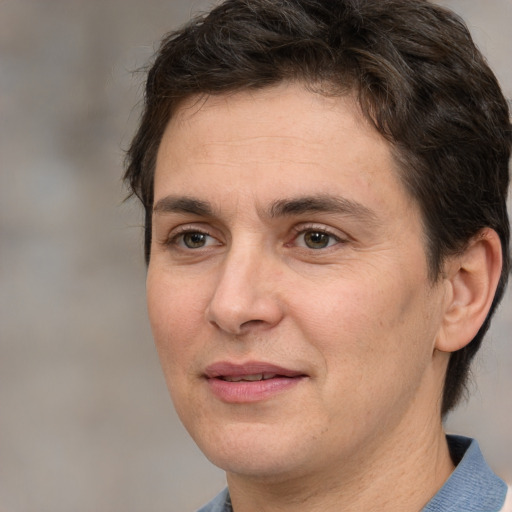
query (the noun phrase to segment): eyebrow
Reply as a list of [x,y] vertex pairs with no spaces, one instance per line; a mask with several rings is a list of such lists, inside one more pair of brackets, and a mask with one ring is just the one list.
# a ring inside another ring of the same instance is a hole
[[[374,211],[360,203],[343,197],[322,194],[301,197],[280,199],[272,203],[268,209],[268,217],[274,218],[313,213],[335,213],[355,217],[367,222],[376,223],[378,218]],[[169,195],[157,201],[153,209],[153,213],[165,213],[192,214],[200,216],[212,217],[216,216],[216,211],[208,201],[204,201],[193,197]]]
[[319,195],[307,196],[296,198],[284,199],[276,201],[270,207],[269,212],[271,217],[278,217],[296,215],[311,213],[333,213],[346,215],[360,218],[367,222],[377,222],[378,217],[374,211],[360,203],[346,198],[325,194]]
[[153,213],[185,213],[194,214],[200,216],[213,216],[213,208],[208,202],[191,197],[177,196],[166,196],[158,201],[153,208]]

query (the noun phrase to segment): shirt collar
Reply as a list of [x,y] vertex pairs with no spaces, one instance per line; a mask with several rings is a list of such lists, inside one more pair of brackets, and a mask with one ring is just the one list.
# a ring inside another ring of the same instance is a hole
[[457,465],[454,471],[443,486],[427,505],[423,508],[422,512],[458,512],[462,511],[469,512],[496,512],[500,510],[504,503],[507,490],[506,484],[492,472],[483,457],[477,442],[467,437],[447,435],[447,440],[452,458]]

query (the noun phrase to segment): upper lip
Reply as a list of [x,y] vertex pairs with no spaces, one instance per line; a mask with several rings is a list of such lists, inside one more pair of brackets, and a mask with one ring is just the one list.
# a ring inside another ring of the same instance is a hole
[[304,372],[294,370],[270,363],[253,361],[239,364],[226,361],[221,361],[209,365],[205,370],[205,375],[207,378],[230,377],[238,377],[259,374],[273,374],[285,377],[292,377],[305,376]]

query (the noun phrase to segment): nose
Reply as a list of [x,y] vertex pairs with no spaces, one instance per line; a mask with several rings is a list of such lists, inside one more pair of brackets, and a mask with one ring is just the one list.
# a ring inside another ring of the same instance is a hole
[[261,251],[253,248],[248,250],[230,252],[224,261],[220,270],[218,280],[206,312],[208,322],[224,332],[235,335],[242,335],[255,329],[268,329],[278,324],[283,316],[283,305],[278,293],[279,271],[278,266],[269,255],[263,256]]

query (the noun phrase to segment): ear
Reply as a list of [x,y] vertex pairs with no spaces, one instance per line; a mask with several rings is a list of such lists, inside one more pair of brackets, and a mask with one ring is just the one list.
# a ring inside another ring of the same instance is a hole
[[464,347],[474,338],[484,321],[491,306],[500,277],[502,266],[502,256],[501,243],[499,237],[495,231],[489,228],[484,228],[470,242],[462,254],[458,254],[448,259],[445,266],[445,282],[448,287],[442,325],[435,346],[438,350],[445,352],[453,352]]

